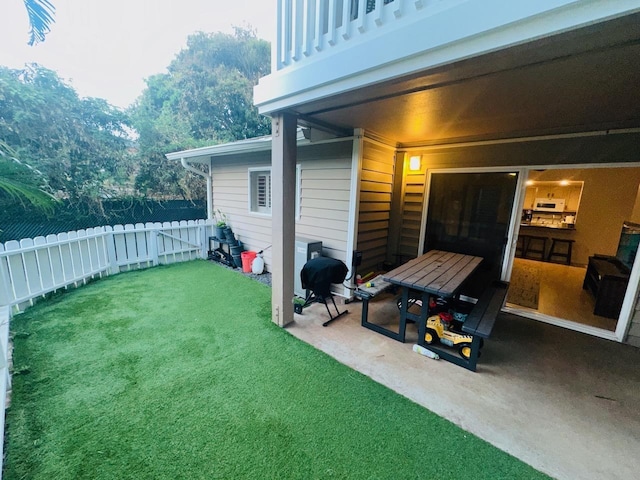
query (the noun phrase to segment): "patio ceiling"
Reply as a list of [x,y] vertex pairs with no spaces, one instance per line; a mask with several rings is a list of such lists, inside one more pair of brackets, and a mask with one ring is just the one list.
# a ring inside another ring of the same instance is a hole
[[403,146],[541,135],[545,135],[640,127],[640,14],[635,14],[467,60],[435,70],[369,87],[304,105],[296,109],[302,124],[332,125],[345,129],[364,128]]

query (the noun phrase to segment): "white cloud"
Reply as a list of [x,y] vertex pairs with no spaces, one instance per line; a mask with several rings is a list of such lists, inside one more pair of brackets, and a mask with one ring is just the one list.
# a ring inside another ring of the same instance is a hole
[[0,65],[19,69],[26,63],[34,62],[56,71],[64,79],[73,85],[81,96],[100,97],[121,108],[131,104],[144,88],[144,79],[154,74],[164,72],[173,58],[186,44],[186,36],[197,31],[231,33],[234,26],[250,26],[256,29],[260,37],[271,41],[275,27],[275,0],[51,0],[56,8],[56,21],[45,41],[34,47],[28,47],[28,20],[23,0],[1,0],[0,5]]

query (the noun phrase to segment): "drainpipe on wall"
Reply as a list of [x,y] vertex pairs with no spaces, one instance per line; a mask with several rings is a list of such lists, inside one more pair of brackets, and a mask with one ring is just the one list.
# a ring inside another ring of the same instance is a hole
[[212,221],[214,217],[213,212],[212,180],[211,175],[211,165],[209,165],[209,172],[208,174],[201,171],[188,164],[185,158],[181,158],[181,163],[184,168],[189,171],[205,178],[207,183],[207,219]]

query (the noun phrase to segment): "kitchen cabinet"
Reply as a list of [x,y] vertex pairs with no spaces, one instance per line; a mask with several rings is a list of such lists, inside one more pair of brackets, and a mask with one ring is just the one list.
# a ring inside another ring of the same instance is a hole
[[534,209],[535,198],[565,199],[565,211],[577,212],[579,208],[580,199],[582,192],[583,182],[570,182],[566,185],[562,185],[562,182],[556,181],[550,182],[547,181],[543,182],[535,182],[533,185],[527,186],[525,193],[524,209]]
[[[573,229],[577,217],[582,190],[583,182],[543,181],[545,182],[536,182],[526,188],[521,226],[533,226],[542,228]],[[551,208],[537,209],[537,205],[542,205],[546,202]],[[558,205],[554,212],[554,203]]]

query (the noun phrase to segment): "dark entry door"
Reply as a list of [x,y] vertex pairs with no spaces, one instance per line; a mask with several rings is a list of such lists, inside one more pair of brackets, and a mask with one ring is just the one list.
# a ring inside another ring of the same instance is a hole
[[424,251],[438,249],[481,256],[484,260],[478,275],[468,294],[473,295],[487,280],[499,278],[507,243],[507,236],[518,179],[517,172],[490,173],[434,173],[431,177]]

